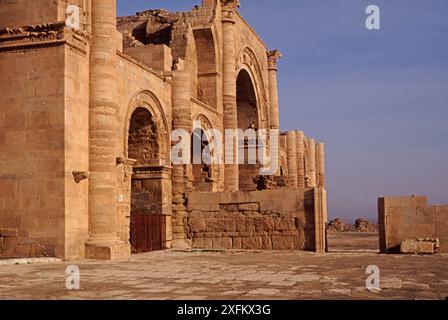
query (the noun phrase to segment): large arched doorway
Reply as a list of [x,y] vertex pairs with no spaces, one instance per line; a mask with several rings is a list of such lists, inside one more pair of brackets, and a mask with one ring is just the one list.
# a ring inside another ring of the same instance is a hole
[[162,176],[155,174],[160,166],[161,142],[159,129],[152,115],[148,109],[140,107],[133,112],[130,120],[128,138],[128,157],[132,159],[136,160],[133,170],[131,186],[131,214],[130,237],[132,252],[134,254],[164,249],[166,240],[166,220],[163,214],[163,199],[164,197]]
[[239,138],[239,191],[251,191],[256,190],[257,186],[254,180],[260,173],[260,167],[258,159],[258,144],[257,133],[260,127],[257,98],[254,86],[250,74],[243,68],[239,73],[237,79],[237,112],[238,128],[244,132],[251,132],[253,133]]

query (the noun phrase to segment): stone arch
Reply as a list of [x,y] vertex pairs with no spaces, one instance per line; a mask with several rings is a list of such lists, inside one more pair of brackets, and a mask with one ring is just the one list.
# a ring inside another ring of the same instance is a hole
[[136,160],[136,162],[127,160],[130,165],[131,179],[130,188],[123,189],[123,193],[128,194],[127,199],[130,209],[128,229],[131,246],[131,252],[135,254],[165,249],[167,245],[167,239],[171,231],[171,206],[170,199],[171,190],[170,147],[168,120],[160,102],[154,94],[149,91],[143,90],[133,96],[127,110],[124,140],[124,149],[125,157]]
[[[193,159],[192,169],[194,180],[194,186],[197,191],[214,191],[216,187],[215,183],[217,182],[216,176],[218,171],[215,164],[208,165],[204,163],[198,164],[192,153],[192,161]],[[194,143],[194,139],[198,139],[201,144],[201,154],[202,156],[203,148],[212,143],[212,138],[209,134],[209,130],[213,129],[211,122],[207,116],[199,112],[193,119],[192,138],[192,152],[193,154]],[[205,134],[207,141],[202,141]],[[199,122],[200,126],[196,126]]]
[[249,128],[253,121],[253,125],[258,129],[262,127],[261,125],[262,123],[260,115],[259,103],[255,87],[254,78],[250,75],[250,71],[245,68],[241,68],[241,69],[238,73],[236,81],[237,93],[237,114],[238,128],[243,130],[243,131]]
[[[196,122],[200,122],[201,124],[202,129],[206,132],[209,130],[213,129],[212,123],[206,115],[202,113],[197,113],[193,118],[193,124]],[[194,131],[194,128],[193,129]]]
[[128,145],[129,137],[129,133],[132,117],[134,113],[137,109],[146,109],[151,116],[152,121],[157,128],[157,139],[159,140],[158,157],[161,165],[170,165],[170,140],[168,120],[164,111],[163,107],[157,97],[152,92],[145,90],[143,90],[134,95],[131,100],[128,109],[125,123],[124,140],[124,153],[126,158],[129,157],[129,150]]
[[254,51],[250,47],[246,46],[246,47],[242,49],[237,57],[237,63],[236,61],[237,71],[237,76],[243,69],[247,71],[251,78],[253,83],[257,99],[257,104],[259,115],[259,128],[269,129],[269,118],[270,120],[268,101],[266,89],[265,84],[263,79],[263,75],[261,67],[257,57]]
[[159,129],[150,112],[147,108],[137,107],[131,115],[128,134],[128,158],[136,160],[135,166],[139,167],[156,163],[160,159],[160,154]]
[[217,109],[218,99],[217,77],[219,70],[219,53],[217,40],[213,26],[207,28],[198,28],[193,30],[193,33],[195,41],[197,56],[197,74],[198,78],[197,82],[197,99]]
[[258,154],[259,147],[257,130],[263,128],[254,81],[249,72],[246,68],[242,68],[239,72],[236,80],[237,94],[237,117],[238,129],[244,132],[249,129],[255,129],[243,137],[240,136],[238,141],[239,177],[239,191],[252,191],[256,190],[257,186],[254,179],[259,176],[260,168]]

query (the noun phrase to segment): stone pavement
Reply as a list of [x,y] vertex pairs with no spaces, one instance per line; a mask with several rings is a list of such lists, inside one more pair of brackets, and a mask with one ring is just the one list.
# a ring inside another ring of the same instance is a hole
[[[0,299],[444,299],[448,294],[448,255],[423,256],[383,255],[369,252],[365,253],[344,251],[321,254],[294,251],[284,252],[246,252],[242,251],[200,252],[165,251],[132,256],[129,260],[117,262],[87,261],[73,263],[61,262],[54,263],[0,266]],[[366,290],[365,283],[367,276],[365,268],[370,265],[377,265],[381,271],[381,291],[375,293]],[[66,265],[77,264],[81,272],[81,290],[66,290]]]

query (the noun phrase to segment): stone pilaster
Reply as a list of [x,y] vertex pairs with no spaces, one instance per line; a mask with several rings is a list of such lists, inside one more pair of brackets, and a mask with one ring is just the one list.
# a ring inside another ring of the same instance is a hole
[[316,178],[316,144],[314,139],[308,138],[307,141],[308,148],[307,161],[307,173],[308,187],[313,188],[317,187]]
[[118,235],[121,240],[125,242],[129,242],[130,234],[130,225],[131,203],[131,186],[133,170],[136,160],[127,158],[118,158],[117,161],[117,165],[116,169],[117,173],[117,192],[118,196],[117,217]]
[[314,240],[315,244],[314,249],[317,253],[323,253],[327,250],[326,228],[328,220],[327,205],[327,199],[326,190],[322,188],[315,188],[314,191],[314,234],[315,238]]
[[325,148],[323,143],[319,143],[318,145],[317,143],[317,154],[316,152],[317,160],[317,182],[318,186],[322,188],[326,188],[325,169]]
[[305,188],[305,170],[304,159],[305,155],[304,138],[304,132],[300,131],[296,131],[297,147],[297,172],[298,188]]
[[274,50],[267,53],[268,63],[269,85],[270,109],[270,129],[279,129],[279,108],[278,91],[277,70],[278,72],[277,63],[278,59],[282,57],[281,53],[277,50]]
[[[224,107],[223,116],[224,130],[235,130],[238,128],[237,113],[236,90],[236,72],[235,68],[236,58],[234,36],[234,27],[235,23],[234,18],[235,1],[222,1],[223,7],[222,18],[223,36],[223,103]],[[237,155],[238,147],[238,142],[236,137],[233,136],[225,138],[225,146],[233,145],[233,164],[225,164],[225,180],[224,178],[225,191],[232,192],[238,191],[239,187],[239,180],[238,159]]]
[[[172,224],[172,236],[173,240],[172,245],[173,248],[185,248],[189,247],[186,231],[187,216],[186,203],[186,194],[190,189],[190,179],[189,175],[191,171],[191,164],[185,164],[181,165],[173,165],[172,174],[173,209]],[[172,101],[173,123],[173,130],[183,129],[191,134],[192,128],[191,103],[191,78],[184,64],[183,59],[176,62],[173,72]],[[173,146],[179,142],[173,141]]]
[[297,142],[296,133],[295,131],[291,131],[287,133],[287,151],[288,173],[288,183],[291,187],[296,188],[297,188],[298,184],[297,177]]
[[92,2],[92,39],[90,57],[90,75],[89,142],[90,171],[89,194],[89,238],[86,244],[86,258],[112,260],[126,257],[130,255],[130,242],[121,241],[118,235],[117,212],[116,145],[117,119],[116,121],[117,105],[115,99],[116,67],[116,47],[110,44],[115,43],[116,31],[116,0],[97,0]]

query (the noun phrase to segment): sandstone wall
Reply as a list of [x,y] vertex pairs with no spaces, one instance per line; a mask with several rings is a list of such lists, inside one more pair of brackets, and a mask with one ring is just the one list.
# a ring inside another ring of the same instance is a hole
[[86,125],[89,121],[89,57],[88,46],[79,44],[79,49],[69,46],[65,46],[65,68],[60,72],[64,72],[64,116],[62,125],[64,126],[64,138],[65,170],[64,174],[65,196],[65,252],[64,257],[68,259],[76,259],[84,257],[85,249],[85,242],[88,237],[89,224],[88,203],[88,179],[84,180],[77,183],[74,179],[73,172],[89,172],[89,131]]
[[166,78],[160,74],[152,71],[141,64],[137,61],[128,56],[120,54],[118,57],[117,78],[117,100],[119,109],[117,113],[118,120],[117,133],[119,141],[117,145],[117,155],[129,156],[127,148],[129,128],[131,117],[134,110],[139,107],[145,107],[150,111],[155,121],[161,120],[157,128],[161,130],[163,122],[167,125],[164,133],[164,143],[158,143],[166,148],[160,152],[164,152],[166,164],[168,163],[167,154],[169,152],[168,145],[169,134],[171,133],[171,121],[172,117],[171,108],[171,82]]
[[163,71],[170,72],[172,67],[172,62],[171,49],[162,43],[161,45],[150,45],[142,47],[124,47],[124,53],[136,59],[151,68],[158,71]]
[[192,242],[192,248],[211,249],[226,249],[299,250],[316,250],[315,217],[316,213],[315,198],[315,189],[301,190],[284,189],[280,190],[253,192],[223,193],[188,193],[188,214],[187,233]]
[[393,197],[380,198],[378,202],[378,217],[380,237],[380,249],[382,253],[393,252],[398,252],[401,242],[407,239],[432,238],[440,238],[440,252],[448,252],[448,205],[427,206],[427,197],[412,197],[401,197],[391,198]]
[[[236,25],[235,26],[235,45],[237,58],[241,58],[241,54],[244,49],[248,47],[253,51],[256,56],[257,62],[259,66],[262,79],[257,79],[262,81],[256,84],[261,90],[265,92],[267,98],[269,94],[268,72],[267,49],[266,45],[240,14],[239,11],[235,16]],[[264,104],[266,101],[259,101],[260,104]]]
[[[0,106],[3,111],[0,117],[0,209],[1,256],[8,257],[52,256],[67,258],[83,258],[84,243],[88,230],[87,197],[87,186],[86,181],[75,183],[73,172],[88,171],[88,129],[85,125],[88,121],[88,90],[89,76],[88,55],[89,49],[87,40],[69,31],[53,26],[40,28],[41,35],[37,37],[27,33],[5,33],[0,42],[0,71],[5,80],[0,83]],[[58,40],[52,37],[56,34]]]
[[64,232],[65,228],[64,209],[65,205],[64,122],[64,80],[65,48],[61,46],[31,50],[21,50],[0,52],[0,73],[3,79],[0,84],[0,105],[2,111],[0,115],[0,229],[13,229],[15,237],[1,237],[1,257],[16,257],[40,255],[64,256]]
[[13,27],[33,25],[49,23],[54,23],[66,20],[66,9],[69,4],[77,5],[81,10],[81,24],[88,25],[89,0],[17,0],[4,0],[0,2],[0,27]]

